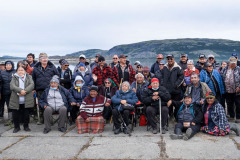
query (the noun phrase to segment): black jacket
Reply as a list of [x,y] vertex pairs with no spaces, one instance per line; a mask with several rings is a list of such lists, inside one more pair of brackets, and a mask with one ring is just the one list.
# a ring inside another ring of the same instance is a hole
[[166,89],[165,87],[161,86],[159,86],[158,90],[154,91],[150,85],[148,88],[144,89],[143,93],[142,94],[142,102],[147,106],[159,107],[159,100],[154,100],[152,99],[153,95],[154,92],[158,92],[159,97],[160,95],[161,101],[161,105],[163,106],[167,106],[167,102],[171,99],[171,95],[169,93]]
[[157,70],[155,73],[154,78],[157,78],[159,81],[160,85],[163,85],[163,77],[162,70]]
[[41,90],[45,90],[49,85],[51,80],[54,75],[58,75],[60,78],[60,76],[56,68],[52,62],[48,61],[47,67],[46,67],[44,71],[43,69],[40,62],[37,63],[34,67],[32,74],[32,78],[34,82],[35,86],[34,88],[36,91]]
[[187,63],[188,62],[184,63],[181,61],[180,60],[178,64],[184,72],[185,69],[187,69]]
[[69,69],[65,70],[63,77],[64,78],[61,78],[62,70],[61,68],[57,68],[58,71],[60,75],[60,83],[64,88],[69,89],[71,88],[71,83],[72,75],[72,71],[68,68]]
[[203,67],[202,67],[200,62],[198,61],[195,66],[195,68],[199,70],[199,74],[203,68],[204,70],[204,64],[203,66]]
[[160,70],[159,66],[159,62],[157,60],[151,67],[150,72],[154,74],[155,74],[157,70]]
[[170,94],[180,94],[181,90],[181,87],[180,87],[184,80],[184,77],[183,72],[180,66],[175,62],[175,63],[171,70],[169,70],[167,66],[168,64],[165,65],[162,71],[163,79],[163,86],[168,90]]
[[10,87],[10,83],[12,79],[13,75],[17,72],[14,70],[14,63],[11,61],[6,61],[5,64],[5,66],[7,62],[10,62],[12,64],[12,68],[11,70],[7,70],[1,71],[1,75],[2,85],[1,89],[2,87],[1,93],[2,91],[2,95],[10,95],[11,93]]
[[[197,124],[201,124],[201,123],[203,119],[203,114],[201,110],[201,106],[200,106],[195,103],[194,103],[189,106],[193,108],[190,108],[191,112],[193,112],[194,116],[193,120],[192,121],[192,122]],[[175,106],[175,108],[177,111],[177,116],[178,114],[182,109],[183,103],[183,102],[176,101],[172,101],[172,106]]]

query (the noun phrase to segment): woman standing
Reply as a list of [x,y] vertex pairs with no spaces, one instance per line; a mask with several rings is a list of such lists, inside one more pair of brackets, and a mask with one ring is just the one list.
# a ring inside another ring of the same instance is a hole
[[20,65],[17,69],[17,73],[15,73],[12,79],[10,84],[10,88],[12,92],[11,94],[9,108],[11,109],[13,113],[13,117],[14,127],[13,133],[20,131],[20,120],[23,120],[24,125],[23,123],[24,129],[26,131],[31,131],[29,128],[29,108],[33,108],[34,106],[34,100],[32,90],[33,92],[34,87],[34,83],[31,76],[27,73],[26,72],[24,68]]

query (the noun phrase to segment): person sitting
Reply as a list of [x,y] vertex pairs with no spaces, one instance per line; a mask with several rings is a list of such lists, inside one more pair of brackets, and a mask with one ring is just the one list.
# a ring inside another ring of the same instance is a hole
[[98,87],[93,85],[90,89],[90,94],[86,97],[84,99],[80,107],[80,115],[78,116],[76,121],[77,125],[77,130],[79,134],[88,133],[102,133],[104,129],[104,119],[102,115],[103,115],[104,106],[109,107],[110,107],[111,101],[111,100],[103,96],[98,94]]
[[198,68],[197,70],[194,66],[194,64],[193,60],[188,60],[187,63],[187,69],[184,70],[184,81],[183,85],[184,87],[188,86],[191,82],[191,78],[190,77],[192,73],[197,73],[199,76],[199,73]]
[[146,110],[146,114],[148,122],[149,125],[151,126],[153,130],[153,134],[157,134],[157,124],[155,118],[156,114],[159,113],[159,100],[161,97],[161,105],[162,129],[162,133],[165,134],[167,129],[168,114],[169,110],[167,106],[167,102],[169,101],[171,97],[169,92],[167,91],[165,87],[159,85],[159,81],[157,78],[153,78],[151,81],[151,85],[143,91],[142,97],[143,103],[147,106]]
[[[104,84],[102,84],[99,88],[98,93],[103,96],[110,99],[114,96],[117,90],[117,89],[114,82],[109,78],[107,78],[106,80],[105,78]],[[107,120],[109,120],[112,114],[112,107],[108,107],[104,106],[103,116],[105,120],[105,122],[106,124]]]
[[31,131],[29,127],[29,109],[34,107],[34,103],[33,94],[32,92],[34,88],[34,83],[31,76],[27,73],[26,72],[24,68],[20,65],[17,69],[17,73],[13,74],[12,80],[10,84],[10,88],[12,92],[11,94],[9,108],[12,109],[13,116],[14,128],[13,133],[20,131],[20,119],[22,119],[24,124],[23,126],[25,131]]
[[[134,91],[132,91],[129,82],[125,81],[124,81],[120,87],[120,90],[116,92],[116,93],[111,99],[113,104],[113,108],[112,112],[114,124],[115,127],[114,134],[118,134],[122,131],[121,128],[121,123],[119,120],[119,114],[123,114],[123,119],[127,127],[129,123],[130,108],[132,107],[133,110],[134,106],[138,101],[138,99]],[[123,130],[123,131],[125,134],[129,134],[128,129],[124,127]],[[128,108],[125,108],[126,107]]]
[[60,82],[61,86],[62,86],[67,89],[69,90],[71,88],[71,84],[72,72],[70,68],[69,69],[69,64],[67,60],[63,59],[61,62],[61,67],[58,68],[58,71],[60,75]]
[[232,123],[231,126],[227,120],[224,108],[222,106],[217,100],[215,97],[215,94],[211,91],[209,91],[206,95],[206,103],[205,103],[203,108],[204,120],[203,127],[201,128],[202,132],[216,136],[221,136],[228,135],[230,130],[231,130],[235,132],[238,137],[240,133],[240,130],[235,123]]
[[79,67],[77,71],[76,69],[76,72],[73,76],[71,82],[72,82],[72,86],[73,86],[75,79],[75,77],[79,75],[80,76],[81,76],[85,83],[83,84],[88,87],[88,89],[92,86],[94,81],[92,77],[92,73],[85,67],[84,63],[79,63]]
[[75,101],[71,94],[68,91],[68,90],[63,87],[59,85],[59,81],[58,79],[59,77],[55,75],[51,80],[50,82],[50,86],[49,87],[45,89],[40,98],[39,103],[42,108],[44,108],[44,123],[45,127],[43,133],[46,134],[51,131],[52,114],[56,112],[58,112],[59,113],[58,128],[59,131],[64,132],[66,131],[65,124],[67,117],[67,111],[69,108],[69,104],[74,105],[76,105]]
[[72,120],[72,122],[76,122],[75,121],[77,117],[77,114],[79,110],[80,105],[81,105],[84,98],[89,95],[89,89],[85,86],[84,85],[85,82],[84,81],[81,76],[76,76],[75,80],[73,84],[73,88],[72,86],[69,91],[71,95],[72,95],[76,102],[76,105],[72,106],[70,112]]
[[[172,104],[177,108],[174,108],[178,110],[177,113],[177,124],[175,125],[174,134],[170,135],[170,138],[173,139],[182,139],[187,140],[193,137],[194,135],[200,131],[202,119],[203,119],[203,115],[200,106],[195,103],[192,103],[192,98],[190,94],[184,94],[184,102],[176,101],[171,101],[173,100],[168,101],[168,106],[172,105]],[[186,135],[183,137],[182,131],[186,131]]]

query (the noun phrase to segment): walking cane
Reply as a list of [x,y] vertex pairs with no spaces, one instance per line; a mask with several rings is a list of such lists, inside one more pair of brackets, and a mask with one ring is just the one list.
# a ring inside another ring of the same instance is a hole
[[159,125],[160,131],[160,135],[162,132],[162,127],[161,118],[162,120],[161,116],[162,118],[161,113],[161,97],[159,97],[159,113],[160,117],[159,115],[160,119],[160,123]]
[[119,91],[123,80],[123,78],[121,78],[121,81],[119,85]]
[[40,124],[41,123],[40,116],[40,111],[38,102],[38,98],[36,96],[36,101],[37,113],[38,123]]

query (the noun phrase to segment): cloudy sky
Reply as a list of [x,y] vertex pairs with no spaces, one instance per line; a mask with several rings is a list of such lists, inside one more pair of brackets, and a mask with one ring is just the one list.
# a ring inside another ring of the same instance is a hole
[[116,45],[132,43],[143,41],[182,38],[218,38],[236,40],[240,40],[240,12],[239,8],[240,4],[239,0],[170,0],[20,0],[0,0],[0,56],[6,55],[19,56],[23,57],[30,52],[37,54],[44,51],[50,55],[63,55],[81,50],[92,49],[103,49],[107,50]]

